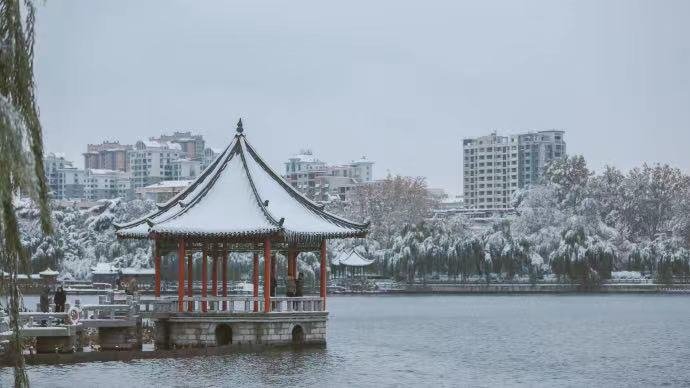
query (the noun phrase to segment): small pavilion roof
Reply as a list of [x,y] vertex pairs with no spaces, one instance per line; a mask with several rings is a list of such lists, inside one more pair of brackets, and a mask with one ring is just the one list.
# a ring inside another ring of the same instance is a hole
[[269,166],[246,140],[240,119],[235,137],[231,143],[203,173],[186,188],[155,211],[137,220],[116,226],[118,238],[172,238],[227,239],[253,237],[281,237],[288,241],[299,242],[329,238],[363,237],[367,232],[368,224],[355,223],[324,211],[323,206],[312,202],[296,190]]
[[358,252],[354,250],[348,253],[342,252],[332,260],[332,264],[336,265],[340,265],[356,267],[360,267],[367,266],[373,263],[375,260],[370,260],[364,257]]
[[48,267],[46,269],[40,272],[39,273],[40,276],[55,276],[59,275],[59,272],[51,269],[52,268]]

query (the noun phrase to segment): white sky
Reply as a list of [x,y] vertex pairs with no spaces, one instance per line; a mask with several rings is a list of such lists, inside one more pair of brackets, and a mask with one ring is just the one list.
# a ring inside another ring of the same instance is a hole
[[38,10],[36,65],[39,101],[47,151],[62,152],[81,166],[86,144],[113,138],[125,143],[166,132],[191,129],[204,135],[209,145],[220,149],[234,134],[236,119],[243,116],[247,137],[274,167],[282,170],[285,158],[308,146],[326,162],[347,161],[365,155],[376,161],[375,175],[382,178],[387,172],[428,177],[429,186],[459,192],[461,139],[496,131],[503,133],[554,128],[565,129],[569,154],[583,154],[594,169],[610,163],[626,170],[645,161],[670,163],[687,171],[690,164],[690,1],[454,1],[292,1],[201,2],[189,1],[46,1]]

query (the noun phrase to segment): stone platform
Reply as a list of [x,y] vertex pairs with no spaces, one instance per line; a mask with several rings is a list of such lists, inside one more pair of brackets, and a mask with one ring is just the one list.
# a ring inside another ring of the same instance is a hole
[[298,312],[287,312],[255,313],[173,313],[166,316],[158,316],[155,320],[155,344],[157,349],[171,349],[184,347],[246,346],[261,345],[268,346],[298,344],[325,344],[328,312],[322,311]]

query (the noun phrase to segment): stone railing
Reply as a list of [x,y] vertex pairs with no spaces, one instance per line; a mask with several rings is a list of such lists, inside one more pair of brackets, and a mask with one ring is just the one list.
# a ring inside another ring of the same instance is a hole
[[275,297],[271,298],[273,304],[273,311],[282,312],[304,312],[323,311],[322,297],[306,296],[308,297]]
[[[191,297],[185,296],[183,299],[183,312],[204,312],[204,303],[205,305],[205,312],[220,313],[253,313],[255,303],[258,308],[258,312],[264,312],[264,302],[263,297],[256,298],[252,296],[238,296],[234,295],[229,297],[215,296],[210,296],[206,297],[196,296]],[[308,296],[306,297],[271,297],[272,311],[277,312],[308,312],[323,311],[323,302],[321,297]],[[149,301],[153,306],[153,312],[158,313],[175,313],[180,312],[177,307],[179,306],[177,297],[162,297]]]
[[135,304],[100,304],[98,305],[85,305],[81,306],[82,314],[83,319],[131,319],[135,312]]
[[67,312],[20,312],[19,317],[21,326],[34,326],[49,327],[61,325],[71,324],[71,320]]

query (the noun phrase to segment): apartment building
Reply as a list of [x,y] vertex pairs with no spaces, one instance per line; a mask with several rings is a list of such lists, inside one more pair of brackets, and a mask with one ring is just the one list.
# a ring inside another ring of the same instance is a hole
[[128,155],[133,188],[145,187],[162,181],[173,180],[173,162],[186,155],[179,144],[165,141],[148,140],[146,141],[138,141]]
[[366,157],[347,163],[336,165],[329,165],[315,157],[311,151],[305,150],[285,161],[285,178],[295,188],[312,200],[324,202],[336,198],[344,199],[348,191],[353,187],[373,180],[373,168],[374,162],[366,159]]
[[467,138],[463,140],[463,191],[466,207],[476,209],[507,209],[511,207],[511,199],[514,192],[518,189],[527,187],[541,182],[544,170],[551,160],[564,158],[566,153],[566,144],[564,138],[564,131],[554,130],[545,131],[531,132],[507,136],[500,136],[495,133],[475,138]]
[[64,154],[56,153],[48,153],[44,158],[44,167],[47,184],[53,198],[58,199],[62,199],[62,186],[64,178],[60,173],[60,171],[66,168],[73,168],[73,163],[65,158]]
[[191,160],[201,160],[204,158],[205,142],[202,135],[196,135],[189,131],[182,132],[176,131],[171,135],[164,134],[158,137],[152,137],[148,140],[160,143],[172,143],[180,145],[180,149],[185,156],[187,158]]
[[86,170],[84,193],[84,198],[90,201],[96,201],[102,199],[120,198],[131,199],[133,196],[133,190],[131,177],[130,173],[116,170],[92,169]]
[[128,152],[133,149],[132,145],[123,145],[116,141],[105,141],[100,144],[87,144],[87,151],[83,154],[84,158],[84,169],[99,169],[125,171],[129,170],[129,164]]

